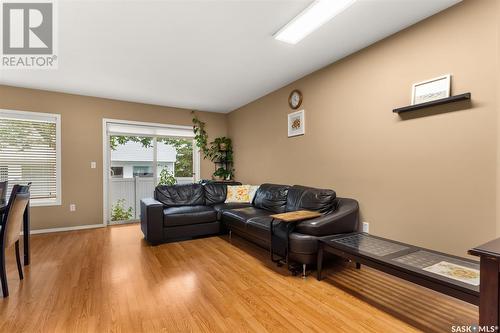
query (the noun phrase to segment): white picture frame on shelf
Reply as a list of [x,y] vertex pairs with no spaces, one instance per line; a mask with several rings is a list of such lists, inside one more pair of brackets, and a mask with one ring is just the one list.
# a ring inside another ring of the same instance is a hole
[[412,89],[412,95],[411,104],[414,105],[428,102],[450,97],[451,89],[451,74],[447,74],[432,79],[420,82],[413,84]]
[[305,110],[301,110],[288,114],[288,137],[300,136],[305,134]]

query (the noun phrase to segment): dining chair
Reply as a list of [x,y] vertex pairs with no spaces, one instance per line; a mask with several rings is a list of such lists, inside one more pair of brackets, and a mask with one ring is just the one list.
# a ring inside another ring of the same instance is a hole
[[19,243],[21,228],[23,224],[23,215],[28,204],[30,195],[29,190],[29,186],[18,185],[14,185],[9,200],[1,225],[0,236],[0,274],[3,296],[5,297],[9,296],[6,272],[5,253],[7,249],[14,245],[19,276],[22,281],[23,278],[23,273],[20,258]]
[[0,204],[4,204],[6,201],[7,192],[8,182],[6,181],[1,181],[0,184]]

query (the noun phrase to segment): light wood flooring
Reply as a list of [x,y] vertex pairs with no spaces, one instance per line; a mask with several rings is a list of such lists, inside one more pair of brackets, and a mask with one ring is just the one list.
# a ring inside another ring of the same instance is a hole
[[7,271],[11,296],[0,300],[0,332],[263,332],[450,332],[451,325],[476,323],[478,314],[476,307],[364,267],[360,271],[347,264],[331,264],[327,271],[327,278],[319,283],[312,272],[306,279],[292,276],[283,268],[277,268],[270,262],[268,252],[236,236],[229,242],[227,235],[166,244],[154,247],[147,245],[137,224],[80,231],[32,236],[32,263],[25,271],[25,279],[20,283],[17,274],[13,249],[9,251]]

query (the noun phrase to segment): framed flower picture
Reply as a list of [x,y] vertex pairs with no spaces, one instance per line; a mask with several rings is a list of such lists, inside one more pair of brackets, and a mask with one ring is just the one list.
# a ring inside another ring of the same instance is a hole
[[302,135],[306,134],[305,133],[305,110],[302,110],[288,114],[288,137],[292,137]]

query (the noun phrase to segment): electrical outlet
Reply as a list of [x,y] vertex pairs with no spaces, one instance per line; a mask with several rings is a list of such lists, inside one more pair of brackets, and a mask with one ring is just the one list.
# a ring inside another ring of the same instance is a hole
[[362,225],[362,231],[366,233],[369,233],[369,222],[363,222]]
[[70,211],[72,212],[76,211],[76,204],[70,204]]
[[96,163],[97,162],[93,161],[91,163],[91,168],[94,169],[96,168]]

